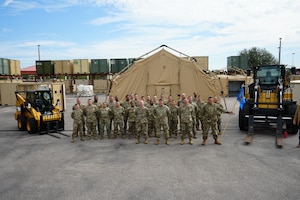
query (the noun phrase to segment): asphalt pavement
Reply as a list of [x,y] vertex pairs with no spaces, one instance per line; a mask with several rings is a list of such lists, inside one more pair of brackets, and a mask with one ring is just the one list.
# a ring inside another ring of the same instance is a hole
[[[296,147],[298,140],[298,135],[291,135],[283,140],[284,146],[280,148],[275,147],[275,130],[255,130],[255,134],[252,144],[244,145],[245,132],[241,132],[238,127],[238,105],[235,98],[226,98],[226,104],[229,111],[233,109],[235,115],[222,114],[223,126],[226,130],[220,138],[222,145],[215,145],[212,136],[208,138],[207,145],[201,146],[202,138],[194,139],[194,145],[185,144],[180,146],[180,138],[170,138],[170,145],[160,144],[154,146],[155,138],[151,136],[149,144],[135,144],[135,139],[112,139],[81,141],[77,138],[74,144],[69,141],[72,132],[71,107],[76,101],[76,95],[67,95],[67,109],[65,113],[65,131],[60,134],[56,133],[48,135],[31,134],[17,129],[17,123],[14,117],[15,106],[0,106],[0,199],[36,199],[40,200],[71,199],[131,200],[136,199],[146,200],[150,199],[165,200],[174,199],[178,200],[211,199],[251,199],[276,200],[289,199],[294,200],[300,198],[300,149]],[[88,97],[82,97],[82,101],[85,105]],[[99,96],[100,101],[104,100],[106,96]],[[201,130],[198,135],[201,136]]]

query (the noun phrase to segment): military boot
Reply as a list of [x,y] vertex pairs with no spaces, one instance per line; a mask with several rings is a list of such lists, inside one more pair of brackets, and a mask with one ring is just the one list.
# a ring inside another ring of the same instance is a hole
[[74,137],[75,139],[75,134],[72,134],[71,142],[74,143],[75,142]]
[[148,134],[147,136],[146,134],[144,143],[147,144],[148,144]]
[[182,137],[180,144],[183,145],[184,143],[184,139]]
[[215,144],[220,145],[221,145],[221,141],[220,143],[217,138],[215,140]]
[[171,144],[169,143],[169,139],[167,138],[165,142],[166,146],[167,145]]
[[197,139],[197,133],[194,133],[194,138]]
[[206,139],[203,139],[202,144],[202,145],[206,145]]
[[139,144],[140,142],[140,138],[138,136],[136,139],[136,144]]
[[189,144],[192,145],[193,145],[193,142],[191,138],[189,138]]
[[160,139],[158,137],[155,143],[155,145],[158,145],[160,143]]
[[80,139],[81,141],[85,141],[85,140],[82,133],[80,133]]

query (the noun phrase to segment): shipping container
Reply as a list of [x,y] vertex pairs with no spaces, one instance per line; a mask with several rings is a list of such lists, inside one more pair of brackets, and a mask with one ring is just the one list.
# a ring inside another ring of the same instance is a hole
[[138,59],[134,58],[128,58],[128,64],[134,64],[134,62]]
[[36,61],[36,71],[37,75],[53,75],[54,73],[54,62],[50,60],[40,60]]
[[111,68],[111,73],[117,73],[121,71],[123,69],[128,65],[128,63],[127,59],[112,59],[110,60]]
[[227,67],[232,67],[246,70],[249,69],[248,63],[248,59],[247,56],[243,55],[244,56],[233,56],[227,57]]
[[91,62],[91,73],[94,74],[105,74],[109,73],[109,64],[107,59],[92,59]]
[[90,73],[90,60],[86,59],[74,59],[73,62],[73,73],[75,74],[79,74]]
[[9,61],[10,71],[10,75],[21,75],[20,65],[20,61],[18,60],[14,60],[10,59]]
[[4,58],[0,58],[0,75],[10,75],[9,63],[9,59]]
[[71,60],[56,60],[52,61],[54,62],[54,73],[57,74],[72,74],[73,72],[73,61]]

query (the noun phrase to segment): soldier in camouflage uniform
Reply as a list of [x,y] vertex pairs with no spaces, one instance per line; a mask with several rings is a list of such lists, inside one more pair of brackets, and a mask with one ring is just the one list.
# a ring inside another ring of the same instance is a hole
[[177,105],[176,104],[175,100],[172,100],[170,104],[169,110],[170,109],[169,126],[169,130],[170,138],[173,133],[177,139],[178,131],[178,117],[179,109]]
[[[217,117],[217,127],[218,135],[221,135],[222,134],[221,127],[221,122],[222,124],[221,117],[222,111],[218,110]],[[215,105],[216,105],[222,108],[222,109],[224,108],[222,104],[219,102],[218,97],[214,97],[214,101]]]
[[[98,100],[98,96],[96,94],[94,97],[93,105],[96,105],[98,109],[98,110],[102,107],[102,103]],[[99,116],[97,113],[97,123],[98,135],[100,135],[100,125],[99,120],[100,122],[99,117]]]
[[120,130],[122,139],[126,138],[125,137],[124,132],[123,128],[124,130],[124,116],[125,112],[124,108],[120,106],[120,101],[119,103],[117,100],[116,105],[112,111],[113,112],[114,124],[114,138],[117,138],[118,132],[118,127]]
[[192,125],[192,129],[195,140],[197,137],[197,133],[196,122],[197,110],[197,106],[193,101],[193,97],[191,96],[189,96],[188,99],[189,104],[192,105],[193,109],[192,121],[193,121]]
[[95,140],[97,140],[98,139],[96,131],[97,121],[97,113],[98,109],[97,106],[93,105],[92,103],[92,99],[88,99],[88,104],[84,109],[84,116],[86,116],[86,118],[87,132],[88,138],[89,140],[92,135]]
[[132,100],[130,104],[131,105],[130,107],[126,109],[125,115],[128,120],[129,129],[128,132],[128,138],[131,139],[132,135],[136,135],[136,112],[135,114],[136,109],[135,104]]
[[180,130],[182,135],[180,144],[183,145],[184,143],[185,135],[188,134],[189,140],[189,144],[193,144],[192,138],[193,136],[192,132],[193,120],[192,122],[193,109],[192,105],[189,104],[187,98],[185,98],[182,100],[182,104],[179,108],[180,124]]
[[[78,104],[80,109],[83,111],[84,111],[85,105],[81,104],[81,101],[79,97],[76,99],[76,104]],[[86,136],[86,126],[85,128],[86,124],[85,121],[85,117],[82,118],[83,130],[83,136]],[[76,132],[75,137],[78,137],[78,133],[77,134]],[[75,106],[73,106],[73,111],[75,108]]]
[[143,134],[144,134],[145,138],[145,144],[148,144],[148,119],[149,113],[148,108],[145,107],[143,101],[140,101],[139,106],[136,110],[135,112],[136,116],[136,123],[137,131],[136,144],[139,144],[140,142],[140,135]]
[[83,112],[80,108],[78,104],[75,104],[74,107],[74,109],[71,114],[71,118],[73,119],[73,130],[71,143],[72,142],[73,144],[74,140],[74,139],[76,135],[79,132],[81,140],[82,141],[84,141],[83,135],[82,130],[83,132],[83,125],[82,121],[83,117]]
[[207,104],[203,107],[202,113],[204,125],[203,126],[203,140],[202,145],[205,145],[208,135],[208,133],[211,127],[213,137],[215,141],[215,144],[220,145],[222,144],[218,141],[218,136],[216,133],[216,128],[217,118],[218,112],[231,113],[231,114],[233,113],[226,110],[215,104],[214,104],[213,100],[214,101],[212,97],[209,97],[208,100]]
[[99,109],[98,113],[100,121],[100,132],[101,138],[99,139],[103,139],[104,135],[104,129],[106,128],[108,138],[112,137],[111,136],[110,121],[111,115],[112,117],[112,112],[110,108],[108,106],[107,108],[107,103],[104,102],[102,105],[102,108]]
[[147,107],[149,111],[148,124],[148,136],[151,137],[153,132],[155,135],[156,133],[156,125],[154,115],[154,110],[156,106],[153,101],[154,100],[150,99],[150,102]]
[[[124,109],[126,113],[126,111],[129,107],[130,109],[131,104],[130,106],[130,95],[126,95],[125,100],[125,101],[121,103],[121,105]],[[126,114],[124,117],[124,133],[126,136],[127,128],[127,122],[128,120]]]
[[[109,100],[107,104],[107,107],[109,107],[111,111],[114,109],[115,105],[114,97],[113,96],[109,96]],[[111,114],[110,119],[110,125],[109,123],[110,127],[110,130],[112,130],[113,117]]]
[[201,129],[203,132],[203,122],[202,111],[205,104],[205,102],[203,101],[201,96],[199,95],[198,94],[197,107],[197,114],[198,120],[197,120],[199,125],[198,126],[199,128],[200,123],[199,122],[200,119],[201,125]]
[[170,114],[170,110],[169,109],[164,103],[163,99],[160,99],[159,102],[159,106],[156,106],[154,109],[154,115],[156,123],[156,136],[157,140],[156,140],[155,144],[158,145],[160,141],[160,136],[161,128],[163,128],[164,135],[165,141],[166,139],[165,144],[169,145],[169,130],[168,119]]

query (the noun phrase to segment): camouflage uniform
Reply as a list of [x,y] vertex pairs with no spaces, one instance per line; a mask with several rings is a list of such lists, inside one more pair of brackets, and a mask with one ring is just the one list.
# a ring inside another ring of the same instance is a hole
[[123,107],[119,106],[120,107],[114,107],[113,112],[112,110],[113,115],[114,127],[114,137],[116,138],[118,134],[118,127],[119,127],[121,134],[121,136],[124,140],[124,129],[123,131],[124,125],[124,117],[125,111]]
[[168,143],[169,134],[169,130],[168,119],[170,112],[169,108],[165,105],[161,105],[154,107],[154,115],[156,123],[156,134],[157,140],[156,145],[157,143],[158,145],[160,136],[161,128],[163,128],[164,133],[164,137],[167,141],[165,142]]
[[169,131],[170,137],[173,133],[177,138],[178,132],[178,114],[179,110],[178,106],[172,106],[172,105],[169,107],[170,109],[169,126],[170,130]]
[[148,107],[149,112],[148,123],[148,134],[150,138],[152,135],[152,133],[156,134],[156,127],[154,114],[154,110],[156,106],[157,105],[152,104],[154,105],[148,104],[147,109]]
[[135,107],[130,107],[128,108],[127,108],[126,112],[125,116],[126,115],[128,122],[129,127],[128,132],[128,136],[130,140],[132,136],[132,135],[136,135],[136,114],[135,112],[137,108]]
[[195,138],[197,138],[197,132],[196,123],[197,109],[197,105],[193,102],[191,102],[190,105],[192,105],[193,110],[192,119],[192,129],[194,137]]
[[74,142],[74,139],[78,133],[79,132],[81,140],[84,141],[83,136],[83,132],[82,134],[83,128],[83,122],[82,124],[83,118],[83,111],[80,109],[79,109],[72,111],[71,116],[71,117],[73,120],[73,129],[72,138],[72,142]]
[[209,104],[207,103],[203,108],[202,112],[203,122],[203,140],[207,140],[209,129],[211,128],[213,137],[217,142],[218,135],[216,134],[216,130],[217,116],[219,112],[224,112],[228,113],[230,112],[226,110],[215,104]]
[[220,103],[215,103],[217,107],[218,105],[220,108],[222,108],[217,110],[217,130],[219,135],[221,135],[222,134],[221,129],[221,122],[222,124],[221,117],[222,111],[220,110],[223,109],[224,108],[222,104]]
[[88,136],[90,140],[91,135],[92,137],[93,135],[94,139],[98,139],[97,136],[96,131],[97,121],[97,117],[96,117],[98,109],[97,106],[93,105],[87,105],[84,110],[84,114],[86,117],[87,133]]
[[99,109],[100,128],[100,132],[101,138],[102,140],[104,136],[104,129],[106,128],[108,138],[110,138],[111,134],[110,124],[110,120],[112,115],[112,112],[110,108],[109,107],[103,108],[103,107]]
[[[97,123],[98,135],[100,135],[100,121],[98,113],[96,117],[97,117]],[[98,110],[102,107],[102,103],[98,101],[96,103],[94,100],[93,105],[97,106]]]
[[143,134],[144,134],[145,138],[145,141],[148,140],[148,122],[149,112],[148,108],[145,107],[143,108],[138,107],[135,111],[136,117],[137,136],[137,143],[139,143],[140,135]]
[[[115,102],[110,102],[110,100],[107,104],[107,107],[109,107],[111,111],[113,110],[115,106]],[[110,122],[109,127],[110,125],[110,130],[112,130],[113,119],[113,115],[111,115],[110,118]]]
[[198,101],[197,104],[197,115],[198,119],[200,119],[198,120],[197,120],[199,124],[199,121],[200,120],[201,123],[201,129],[203,132],[203,118],[202,114],[203,108],[205,105],[206,104],[202,101]]
[[180,130],[182,135],[181,138],[182,139],[181,144],[185,144],[184,143],[185,136],[187,133],[190,141],[190,145],[191,143],[192,145],[191,140],[193,136],[192,132],[193,120],[192,122],[193,109],[192,105],[189,104],[185,105],[183,103],[183,105],[179,107],[180,125]]
[[[129,107],[130,109],[130,101],[128,100],[129,101],[125,101],[121,103],[121,105],[124,109],[126,113],[126,111]],[[124,133],[126,136],[127,127],[127,123],[128,119],[126,115],[124,117]]]

